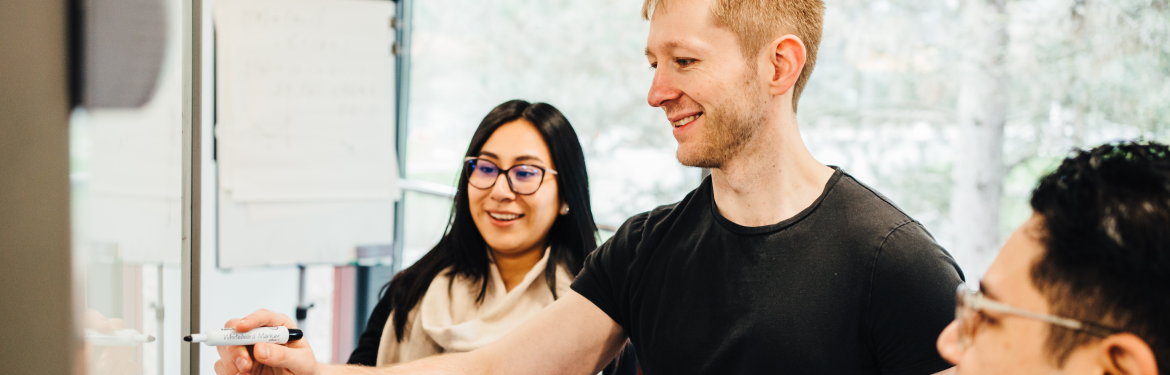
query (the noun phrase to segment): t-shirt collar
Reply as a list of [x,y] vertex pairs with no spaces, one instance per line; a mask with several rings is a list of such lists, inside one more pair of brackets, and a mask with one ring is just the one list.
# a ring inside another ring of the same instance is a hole
[[716,205],[714,198],[711,176],[707,177],[700,186],[702,193],[706,195],[709,203],[710,212],[718,223],[726,229],[734,233],[742,235],[754,235],[767,234],[782,230],[802,220],[806,217],[813,213],[830,192],[837,182],[844,174],[843,169],[837,166],[828,166],[835,171],[827,182],[821,194],[813,203],[797,214],[792,217],[777,223],[773,224],[755,227],[749,227],[740,225],[733,222],[724,217],[719,211]]

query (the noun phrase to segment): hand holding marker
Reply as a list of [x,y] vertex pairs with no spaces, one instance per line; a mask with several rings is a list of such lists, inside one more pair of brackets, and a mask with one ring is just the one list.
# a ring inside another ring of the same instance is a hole
[[299,329],[291,329],[281,326],[274,327],[259,327],[242,333],[230,328],[226,328],[206,332],[202,334],[194,334],[183,337],[184,341],[195,343],[203,343],[209,346],[234,346],[253,345],[259,343],[265,343],[283,344],[303,338],[303,332]]
[[[214,367],[219,374],[240,374],[261,373],[277,368],[284,369],[285,373],[306,374],[317,373],[319,365],[302,332],[296,341],[288,341],[284,344],[262,342],[257,342],[249,348],[237,344],[217,347],[220,357]],[[261,329],[274,329],[284,328],[291,332],[297,328],[292,319],[285,315],[262,309],[240,319],[232,319],[225,323],[224,328],[228,331],[251,332]],[[223,345],[209,342],[208,345]]]

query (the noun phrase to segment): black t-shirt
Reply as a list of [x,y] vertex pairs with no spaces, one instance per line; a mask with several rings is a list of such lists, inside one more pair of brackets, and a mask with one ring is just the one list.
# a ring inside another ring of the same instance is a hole
[[584,269],[571,286],[623,327],[637,351],[639,363],[645,374],[735,374],[758,373],[812,374],[931,374],[951,367],[936,353],[936,337],[954,318],[954,290],[964,277],[951,256],[934,241],[928,231],[881,195],[837,168],[818,200],[798,214],[777,224],[760,227],[743,227],[724,218],[715,206],[710,178],[679,202],[630,218],[612,238],[587,258]]

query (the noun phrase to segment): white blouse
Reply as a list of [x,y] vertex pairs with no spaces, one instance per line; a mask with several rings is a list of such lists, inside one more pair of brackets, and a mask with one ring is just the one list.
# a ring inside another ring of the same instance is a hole
[[[408,315],[405,332],[402,342],[398,342],[394,331],[393,319],[388,319],[383,329],[376,363],[378,367],[407,362],[441,353],[470,351],[487,345],[498,340],[525,320],[554,301],[543,273],[551,251],[546,249],[544,255],[511,291],[507,291],[495,263],[490,264],[486,291],[482,304],[475,303],[480,287],[465,277],[458,277],[449,289],[448,268],[439,273],[432,282],[420,302]],[[561,297],[569,293],[573,278],[562,265],[558,265],[556,272],[556,284],[557,296]]]

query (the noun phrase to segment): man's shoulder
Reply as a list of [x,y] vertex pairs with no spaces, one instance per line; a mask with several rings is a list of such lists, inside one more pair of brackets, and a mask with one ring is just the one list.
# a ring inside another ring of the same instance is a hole
[[677,202],[659,206],[653,209],[632,216],[625,221],[610,240],[618,246],[632,248],[638,246],[646,236],[652,236],[656,233],[661,234],[670,230],[678,224],[695,225],[697,216],[709,211],[708,207],[710,196],[704,189],[709,189],[708,182],[704,181],[702,185],[688,193],[684,198]]
[[843,174],[820,209],[826,218],[833,221],[831,227],[841,234],[858,239],[868,239],[866,242],[873,251],[885,245],[892,235],[899,233],[905,234],[902,239],[927,244],[935,244],[934,239],[925,228],[888,198],[875,189],[847,174]]
[[669,204],[659,206],[651,210],[634,215],[627,219],[619,228],[615,236],[616,237],[623,235],[626,237],[639,236],[645,232],[674,222],[685,206],[685,200]]
[[916,221],[891,200],[883,194],[846,173],[834,187],[831,195],[832,199],[826,201],[826,209],[847,214],[850,222],[891,229]]
[[830,206],[836,214],[831,217],[840,218],[841,226],[836,230],[862,243],[857,244],[867,251],[860,253],[875,259],[873,272],[884,277],[886,283],[891,278],[904,278],[916,280],[944,280],[948,283],[947,287],[953,289],[953,284],[962,279],[962,273],[949,253],[941,247],[923,225],[911,217],[880,192],[846,174],[838,184],[840,197]]

